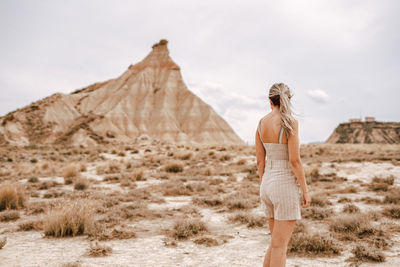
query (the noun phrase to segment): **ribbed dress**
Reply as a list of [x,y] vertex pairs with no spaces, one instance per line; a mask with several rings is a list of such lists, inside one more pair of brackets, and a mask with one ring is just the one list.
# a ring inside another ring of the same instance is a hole
[[281,143],[283,130],[281,126],[279,134],[278,143],[266,143],[262,140],[260,127],[261,119],[258,128],[259,136],[266,152],[266,159],[264,172],[260,188],[260,194],[261,206],[265,213],[267,218],[273,218],[277,220],[288,220],[301,219],[301,209],[302,193],[301,188],[290,166],[288,152],[288,145]]

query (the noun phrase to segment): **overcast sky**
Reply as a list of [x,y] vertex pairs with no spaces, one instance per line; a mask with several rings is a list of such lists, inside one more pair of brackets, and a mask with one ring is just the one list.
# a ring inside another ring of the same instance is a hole
[[151,50],[151,46],[163,38],[167,39],[171,57],[181,68],[184,81],[189,89],[209,104],[228,122],[241,138],[253,145],[258,120],[270,111],[267,96],[270,86],[276,82],[285,82],[294,93],[293,104],[300,123],[300,142],[305,143],[326,140],[338,124],[354,117],[375,116],[378,121],[400,121],[400,20],[398,16],[400,9],[400,1],[381,0],[371,1],[366,0],[338,1],[333,0],[253,1],[150,1],[115,1],[86,0],[72,1],[40,0],[34,1],[0,0],[0,116],[57,92],[68,93],[96,82],[118,77],[130,65],[142,60]]

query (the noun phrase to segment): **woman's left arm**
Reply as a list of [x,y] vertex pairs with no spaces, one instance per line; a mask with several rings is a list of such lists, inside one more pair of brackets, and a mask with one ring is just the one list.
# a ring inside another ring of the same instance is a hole
[[256,151],[257,167],[260,180],[261,183],[262,179],[262,178],[264,174],[265,164],[265,150],[263,145],[260,139],[258,131],[256,131],[255,143]]

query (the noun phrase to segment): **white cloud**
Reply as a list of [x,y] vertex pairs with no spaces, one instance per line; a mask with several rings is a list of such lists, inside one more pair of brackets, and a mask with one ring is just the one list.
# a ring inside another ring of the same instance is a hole
[[322,90],[318,90],[319,89],[315,90],[309,90],[307,91],[307,95],[314,101],[318,103],[328,103],[330,98],[328,94],[324,91]]

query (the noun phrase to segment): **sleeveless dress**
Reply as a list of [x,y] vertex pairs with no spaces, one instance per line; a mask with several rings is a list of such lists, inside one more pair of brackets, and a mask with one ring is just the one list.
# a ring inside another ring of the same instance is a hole
[[264,172],[260,188],[260,194],[261,206],[265,213],[267,218],[273,218],[276,220],[288,220],[301,219],[302,190],[290,166],[288,151],[288,145],[281,143],[283,130],[281,125],[278,143],[266,143],[262,140],[260,127],[261,119],[258,126],[259,136],[266,152],[266,159]]

